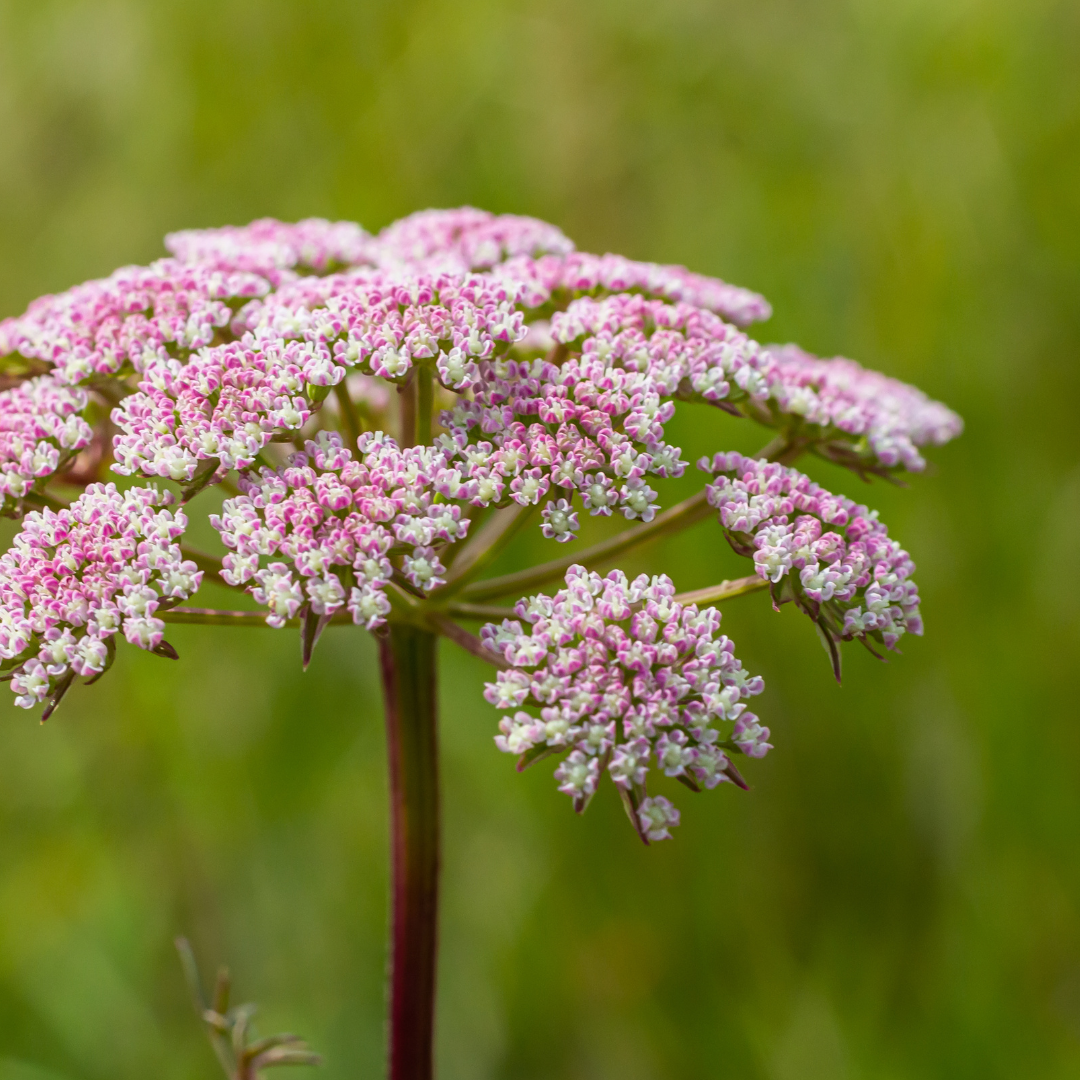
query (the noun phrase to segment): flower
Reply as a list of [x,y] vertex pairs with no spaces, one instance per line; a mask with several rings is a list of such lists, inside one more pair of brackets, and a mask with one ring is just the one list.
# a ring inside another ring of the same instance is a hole
[[222,575],[228,584],[245,587],[259,603],[268,607],[267,623],[278,628],[307,608],[325,619],[346,608],[356,622],[372,630],[384,624],[392,606],[384,593],[396,570],[421,595],[444,583],[438,551],[466,535],[470,522],[461,512],[470,499],[477,500],[476,483],[463,482],[444,452],[432,447],[399,448],[395,441],[379,432],[361,435],[355,456],[336,432],[322,431],[280,469],[265,468],[240,475],[241,495],[225,500],[221,512],[209,518],[228,550]]
[[842,358],[826,360],[812,356],[793,344],[767,350],[775,365],[770,386],[773,408],[786,417],[802,417],[801,434],[810,436],[818,453],[855,470],[883,468],[921,471],[927,464],[917,448],[926,445],[941,445],[960,435],[963,425],[960,417],[916,388]]
[[558,255],[572,252],[574,244],[557,228],[537,219],[515,215],[497,215],[470,207],[452,210],[428,210],[415,213],[388,226],[376,237],[374,260],[380,266],[409,265],[431,267],[454,271],[487,270],[515,256],[533,258],[550,253]]
[[645,798],[637,811],[641,829],[649,841],[657,841],[670,838],[670,828],[679,825],[680,813],[669,800],[662,796]]
[[839,676],[839,658],[833,639],[875,641],[892,650],[905,632],[922,634],[918,591],[910,577],[915,568],[910,556],[891,538],[875,513],[845,497],[832,494],[793,468],[732,453],[719,453],[711,460],[702,458],[699,467],[717,478],[707,486],[709,504],[714,507],[734,549],[753,558],[757,575],[770,581],[775,604],[792,601],[813,619],[824,634]]
[[[842,359],[822,360],[791,346],[763,348],[742,329],[771,313],[764,297],[684,268],[579,252],[559,228],[536,219],[465,208],[417,212],[372,235],[354,223],[312,219],[170,233],[168,257],[34,301],[23,315],[0,322],[0,513],[25,517],[13,548],[0,559],[0,655],[20,705],[54,707],[77,674],[96,679],[112,662],[118,630],[135,646],[170,656],[161,614],[196,591],[202,575],[178,548],[187,517],[154,488],[91,484],[69,508],[40,510],[94,474],[107,429],[113,433],[113,471],[181,486],[183,501],[228,477],[230,496],[210,519],[226,549],[220,577],[264,606],[268,625],[301,624],[305,664],[324,625],[345,618],[376,632],[403,610],[441,625],[472,606],[453,602],[490,537],[508,538],[522,514],[495,518],[456,565],[457,547],[490,509],[536,507],[541,535],[558,543],[576,539],[583,514],[650,523],[661,508],[663,481],[684,476],[686,464],[666,433],[679,402],[703,403],[778,430],[776,455],[812,451],[861,474],[923,469],[922,447],[946,442],[962,430],[958,416],[913,388]],[[557,787],[583,811],[606,772],[645,842],[667,838],[680,815],[666,797],[647,793],[656,772],[696,789],[743,781],[732,761],[768,753],[770,732],[745,704],[763,688],[739,663],[716,610],[679,602],[670,578],[591,573],[575,565],[558,593],[521,600],[514,619],[485,627],[474,651],[494,650],[507,666],[485,691],[502,714],[496,746],[528,763],[555,754]],[[710,475],[706,493],[734,550],[752,558],[776,605],[791,601],[815,620],[839,672],[839,640],[895,648],[903,632],[922,633],[912,560],[866,507],[826,491],[789,467],[724,453],[699,463]],[[404,446],[378,430],[400,421],[404,443],[431,429],[430,445]],[[422,401],[434,414],[405,422]]]
[[164,624],[156,615],[196,592],[203,576],[193,562],[184,559],[176,540],[187,524],[184,513],[167,509],[172,497],[153,488],[133,488],[121,493],[114,484],[91,484],[69,509],[28,512],[10,550],[0,556],[0,657],[9,671],[17,705],[28,708],[48,699],[47,713],[52,711],[76,675],[98,676],[111,664],[118,631],[133,645],[166,655],[175,655],[163,640]]
[[550,293],[571,298],[587,294],[595,296],[612,293],[634,293],[676,302],[683,302],[714,312],[740,326],[769,319],[772,312],[769,303],[760,295],[714,278],[694,273],[681,266],[639,262],[614,254],[600,256],[582,252],[573,251],[563,254],[542,256],[534,260],[510,259],[502,270],[510,276],[530,277]]
[[246,226],[177,231],[165,237],[165,247],[180,261],[223,271],[245,271],[265,277],[276,286],[296,278],[296,269],[320,274],[372,261],[372,237],[353,222],[330,222],[324,219],[311,218],[292,224],[265,217]]
[[555,773],[561,792],[570,795],[580,813],[595,793],[601,772],[607,771],[626,801],[636,828],[645,840],[662,839],[679,818],[666,799],[647,797],[647,777],[654,767],[696,789],[712,788],[725,781],[743,783],[729,755],[743,753],[761,757],[768,749],[768,733],[746,709],[745,700],[763,691],[763,680],[749,675],[734,655],[733,642],[718,633],[721,617],[717,609],[679,603],[670,577],[641,575],[631,583],[620,570],[602,577],[575,564],[565,574],[565,587],[554,596],[538,595],[517,602],[517,619],[484,626],[480,639],[511,666],[484,689],[487,700],[506,713],[495,741],[500,750],[521,756],[521,767],[550,754],[565,755]]
[[24,498],[67,465],[77,452],[90,444],[94,433],[85,417],[89,401],[86,391],[62,385],[52,375],[41,375],[0,393],[0,512],[14,514],[21,510]]
[[161,259],[147,267],[124,267],[105,279],[87,282],[55,296],[45,296],[33,302],[23,316],[0,321],[0,357],[16,354],[24,360],[46,365],[62,383],[78,384],[98,376],[119,376],[146,371],[154,362],[172,356],[183,360],[193,351],[212,343],[233,317],[232,305],[266,293],[271,286],[265,279],[248,273],[224,272],[203,266],[190,266],[171,259]]

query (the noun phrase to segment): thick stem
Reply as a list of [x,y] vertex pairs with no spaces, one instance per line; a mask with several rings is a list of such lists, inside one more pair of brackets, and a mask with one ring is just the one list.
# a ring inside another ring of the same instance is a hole
[[412,625],[391,622],[385,637],[380,637],[380,659],[386,716],[391,804],[392,920],[389,1002],[389,1080],[428,1080],[432,1077],[438,886],[440,855],[436,715],[436,634]]

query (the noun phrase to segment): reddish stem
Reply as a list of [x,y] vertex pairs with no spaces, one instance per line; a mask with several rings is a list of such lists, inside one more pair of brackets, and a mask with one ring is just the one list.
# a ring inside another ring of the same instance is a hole
[[440,858],[438,773],[436,721],[437,703],[436,666],[437,638],[432,632],[397,622],[380,639],[380,660],[386,715],[391,803],[392,913],[389,1002],[389,1080],[431,1080],[433,1072],[433,1035],[436,973],[438,881]]

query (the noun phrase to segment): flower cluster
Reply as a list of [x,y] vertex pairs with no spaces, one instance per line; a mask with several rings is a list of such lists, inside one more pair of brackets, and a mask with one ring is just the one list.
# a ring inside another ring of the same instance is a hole
[[88,405],[88,396],[85,391],[58,383],[51,375],[42,375],[0,393],[0,512],[13,515],[20,510],[23,498],[38,484],[59,471],[77,452],[90,444],[94,434],[84,415]]
[[372,262],[372,237],[357,224],[350,222],[330,222],[324,219],[311,218],[295,223],[284,223],[265,217],[246,226],[177,231],[166,235],[165,246],[179,261],[225,271],[246,271],[264,277],[277,286],[303,272],[323,274],[350,266]]
[[415,274],[404,282],[380,272],[365,271],[297,282],[242,310],[233,326],[237,333],[252,333],[256,340],[301,340],[331,362],[398,383],[406,379],[415,361],[432,361],[443,384],[454,391],[467,390],[478,377],[477,361],[491,357],[497,349],[505,349],[526,335],[523,313],[518,309],[527,299],[524,288],[482,274]]
[[515,215],[497,215],[470,207],[456,209],[419,211],[390,225],[379,234],[373,245],[373,260],[379,267],[412,266],[457,271],[486,270],[514,257],[536,258],[550,253],[560,255],[572,252],[574,245],[558,228],[535,218]]
[[845,358],[820,359],[793,345],[768,349],[774,364],[770,390],[774,409],[786,418],[802,418],[804,435],[808,425],[815,450],[847,467],[922,470],[926,464],[917,447],[943,444],[960,435],[963,425],[959,416],[939,402],[933,401],[917,388],[863,367]]
[[604,577],[575,565],[566,573],[565,588],[552,597],[541,594],[519,602],[515,610],[520,619],[485,626],[480,635],[488,648],[502,656],[509,665],[485,691],[486,700],[510,714],[500,721],[499,750],[521,756],[521,767],[549,754],[565,754],[555,774],[560,790],[572,797],[576,810],[582,811],[596,790],[602,772],[607,772],[619,789],[642,838],[659,840],[678,819],[667,801],[647,796],[647,777],[652,765],[696,790],[741,778],[729,757],[733,752],[761,758],[769,749],[768,733],[743,702],[763,689],[761,677],[751,677],[735,657],[732,641],[719,634],[720,612],[678,602],[671,578],[641,576],[631,582],[618,570]]
[[58,295],[43,297],[33,302],[23,316],[0,321],[0,357],[13,353],[46,366],[64,383],[78,383],[97,377],[146,371],[155,361],[173,356],[185,357],[192,351],[211,344],[232,319],[234,307],[268,291],[270,284],[256,275],[185,264],[165,258],[147,267],[125,267],[105,279],[87,282]]
[[440,438],[443,445],[497,502],[506,493],[521,503],[538,503],[550,494],[556,496],[544,507],[544,533],[561,541],[574,539],[579,522],[571,502],[576,493],[592,515],[611,515],[616,509],[628,519],[651,520],[655,514],[657,493],[648,483],[646,475],[677,476],[685,470],[677,449],[662,441],[663,425],[674,409],[659,396],[646,376],[594,361],[574,358],[560,368],[543,360],[481,366],[485,377],[474,398],[442,416],[448,432]]
[[267,623],[278,627],[307,609],[327,619],[346,606],[355,622],[372,629],[384,623],[391,607],[384,590],[396,571],[414,590],[424,594],[444,582],[438,550],[465,535],[470,521],[462,513],[462,503],[479,500],[477,481],[465,481],[443,452],[432,447],[402,448],[380,432],[361,435],[356,458],[337,433],[323,431],[281,469],[241,475],[242,495],[226,500],[221,514],[210,518],[228,550],[222,575],[229,584],[246,586],[256,600],[269,608]]
[[[336,616],[375,630],[393,618],[398,603],[430,610],[425,598],[471,571],[447,575],[448,548],[464,539],[477,510],[536,505],[544,537],[574,540],[582,511],[649,522],[659,509],[659,481],[684,475],[685,463],[665,433],[678,402],[704,402],[780,430],[778,455],[811,450],[861,473],[924,468],[920,447],[945,442],[961,431],[959,417],[913,388],[842,359],[820,360],[792,346],[763,348],[740,328],[771,314],[762,296],[686,269],[579,252],[556,227],[530,218],[464,209],[416,213],[372,236],[353,223],[313,219],[174,233],[166,241],[172,257],[38,300],[20,317],[0,322],[0,358],[7,389],[0,393],[0,512],[16,515],[57,496],[45,486],[58,472],[79,483],[93,470],[72,471],[74,455],[92,444],[92,402],[112,403],[114,471],[178,482],[186,498],[235,469],[238,491],[211,520],[226,548],[221,577],[265,606],[270,626],[301,621],[305,659],[323,626]],[[486,693],[505,713],[497,743],[526,763],[559,753],[558,784],[582,810],[607,771],[644,840],[664,839],[680,815],[666,798],[646,793],[652,767],[695,789],[742,781],[732,757],[764,755],[770,735],[744,703],[763,687],[741,667],[714,611],[679,602],[670,579],[595,574],[573,566],[559,594],[519,601],[516,619],[483,629],[482,641],[508,664]],[[21,704],[56,703],[76,675],[98,676],[111,662],[117,630],[141,647],[169,655],[160,614],[196,590],[202,576],[175,543],[187,522],[156,490],[93,484],[68,510],[29,513],[12,550],[0,559],[0,656]],[[839,672],[839,640],[894,648],[903,632],[922,632],[911,560],[867,508],[827,492],[793,469],[733,453],[701,462],[712,477],[706,492],[734,549],[753,558],[777,605],[790,600],[816,620]],[[406,442],[428,427],[403,418],[435,401],[432,445],[405,448],[375,429],[401,420]],[[434,601],[443,621],[455,609],[448,589]]]
[[873,639],[891,650],[904,632],[922,634],[918,589],[910,578],[916,567],[873,512],[843,496],[833,495],[795,469],[733,453],[719,453],[710,461],[703,457],[698,466],[717,477],[707,488],[707,497],[736,552],[753,557],[757,574],[771,583],[775,603],[792,600],[820,626],[830,646],[835,639]]
[[532,279],[547,292],[558,297],[579,297],[584,295],[637,294],[679,302],[685,302],[718,314],[740,326],[769,319],[772,310],[765,298],[749,290],[729,284],[719,279],[694,273],[682,266],[640,262],[614,254],[598,255],[575,251],[562,256],[549,255],[533,260],[513,259],[500,269],[500,273],[526,280]]
[[165,624],[154,614],[184,600],[198,589],[202,575],[193,562],[184,560],[176,540],[187,524],[183,512],[166,509],[172,498],[151,488],[134,488],[122,493],[112,484],[91,484],[69,509],[28,513],[11,549],[0,557],[0,652],[19,705],[26,709],[48,699],[50,712],[76,675],[98,676],[111,664],[118,630],[135,646],[174,655],[162,639]]
[[765,397],[772,376],[768,356],[755,342],[711,312],[686,303],[670,304],[628,293],[601,299],[583,298],[571,303],[565,312],[556,313],[551,322],[552,338],[583,355],[595,355],[619,366],[645,373],[656,385],[660,393],[688,398],[696,396],[709,403],[736,402],[750,396]]
[[140,390],[124,399],[111,416],[119,432],[114,441],[115,471],[123,475],[140,474],[191,482],[204,461],[212,467],[246,469],[275,435],[297,430],[311,417],[311,387],[332,385],[342,379],[345,372],[304,343],[271,341],[259,343],[252,338],[204,350],[186,365],[174,360],[160,362],[142,379]]

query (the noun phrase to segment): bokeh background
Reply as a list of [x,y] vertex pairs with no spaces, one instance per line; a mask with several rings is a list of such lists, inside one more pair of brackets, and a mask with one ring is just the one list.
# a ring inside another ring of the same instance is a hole
[[[494,713],[481,699],[482,665],[447,649],[444,656],[446,859],[438,1058],[443,1080],[1054,1078],[1080,1076],[1080,425],[1080,7],[1065,0],[522,0],[154,0],[0,0],[0,314],[18,313],[33,296],[160,255],[166,230],[274,216],[352,218],[373,229],[418,208],[469,204],[549,218],[586,249],[682,263],[764,291],[777,310],[761,337],[853,357],[922,386],[965,414],[968,431],[904,491],[810,463],[815,477],[872,503],[917,559],[928,633],[885,666],[850,648],[839,688],[807,620],[756,595],[729,603],[724,621],[747,665],[767,678],[761,708],[777,750],[749,768],[754,790],[678,796],[685,820],[673,842],[643,849],[609,789],[577,820],[543,766],[521,777],[493,747]],[[348,628],[328,632],[305,676],[293,634],[180,627],[170,635],[183,656],[176,665],[127,649],[107,680],[72,694],[52,721],[0,705],[0,1080],[208,1078],[217,1070],[185,994],[171,940],[188,932],[207,971],[227,960],[242,996],[261,1002],[263,1030],[298,1029],[326,1054],[326,1078],[381,1076],[387,873],[384,748],[371,639]],[[741,571],[711,525],[626,562],[666,569],[686,589]],[[677,425],[689,454],[765,442],[748,422],[691,410]],[[526,539],[505,565],[551,551]]]

